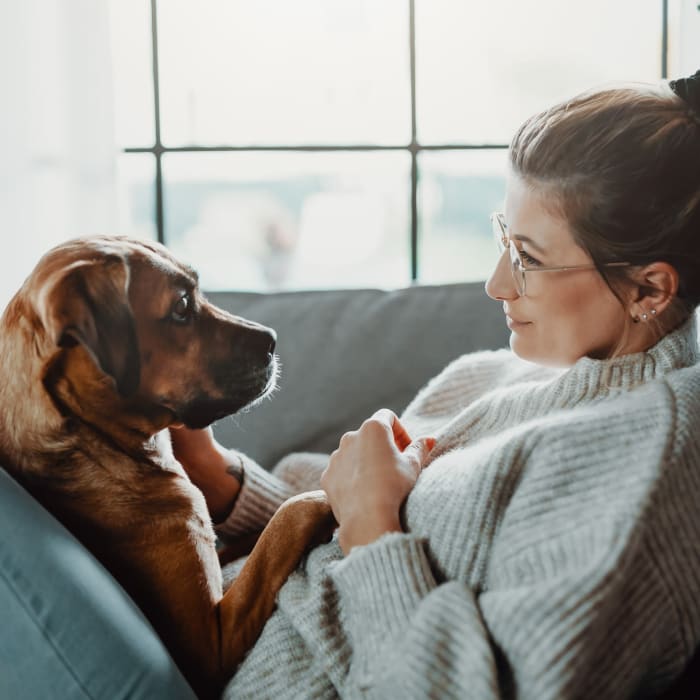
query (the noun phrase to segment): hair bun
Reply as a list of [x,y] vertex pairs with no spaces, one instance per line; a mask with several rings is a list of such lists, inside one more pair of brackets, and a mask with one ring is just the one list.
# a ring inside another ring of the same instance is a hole
[[670,81],[669,85],[672,91],[684,100],[692,109],[700,114],[700,69],[693,75],[688,77]]

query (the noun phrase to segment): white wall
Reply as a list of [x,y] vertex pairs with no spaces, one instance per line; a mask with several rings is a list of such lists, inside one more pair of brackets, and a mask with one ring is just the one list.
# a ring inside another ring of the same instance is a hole
[[70,237],[113,229],[116,218],[114,133],[108,15],[108,3],[91,0],[2,0],[0,4],[0,94],[3,98],[0,113],[0,310],[4,306],[43,252],[56,243]]

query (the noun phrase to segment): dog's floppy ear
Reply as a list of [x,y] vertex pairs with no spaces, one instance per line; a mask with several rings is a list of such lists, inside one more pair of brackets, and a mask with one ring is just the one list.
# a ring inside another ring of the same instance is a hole
[[74,263],[49,291],[49,296],[45,301],[49,327],[57,347],[71,347],[80,344],[88,350],[101,370],[114,379],[117,389],[122,396],[132,395],[138,387],[140,374],[139,350],[134,321],[128,299],[129,269],[124,259],[117,255],[110,255],[102,259]]

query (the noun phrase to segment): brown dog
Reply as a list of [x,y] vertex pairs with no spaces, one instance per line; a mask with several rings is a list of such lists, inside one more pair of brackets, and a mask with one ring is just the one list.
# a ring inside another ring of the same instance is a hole
[[322,492],[311,492],[286,502],[268,524],[234,584],[224,596],[212,525],[202,493],[194,487],[174,457],[165,427],[178,423],[201,428],[256,401],[275,385],[274,331],[229,314],[208,303],[198,290],[196,273],[176,260],[163,246],[119,237],[98,237],[67,242],[47,253],[5,310],[0,325],[0,456],[20,481],[65,524],[115,575],[151,621],[195,690],[203,696],[217,693],[259,634],[273,609],[276,593],[309,545],[328,538],[335,522]]

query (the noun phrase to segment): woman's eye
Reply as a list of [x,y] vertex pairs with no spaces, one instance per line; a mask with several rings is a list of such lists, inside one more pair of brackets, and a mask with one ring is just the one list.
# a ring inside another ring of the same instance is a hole
[[534,258],[525,251],[520,249],[520,255],[522,260],[527,264],[531,266],[535,266],[540,265],[540,261]]
[[180,297],[171,310],[171,319],[178,323],[184,323],[188,321],[191,315],[192,307],[192,301],[189,294],[186,294]]

